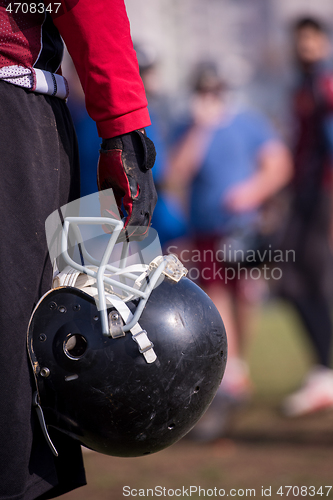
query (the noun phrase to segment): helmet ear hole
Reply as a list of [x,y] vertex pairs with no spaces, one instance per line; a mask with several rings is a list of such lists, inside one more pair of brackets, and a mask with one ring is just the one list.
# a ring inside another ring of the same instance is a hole
[[69,334],[65,340],[63,344],[63,349],[66,356],[71,359],[77,359],[81,358],[84,354],[87,348],[87,341],[85,337],[80,334]]

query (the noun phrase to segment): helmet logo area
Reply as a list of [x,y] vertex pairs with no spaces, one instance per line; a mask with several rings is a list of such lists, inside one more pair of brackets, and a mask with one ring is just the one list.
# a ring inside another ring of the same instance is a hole
[[85,353],[88,345],[85,337],[80,334],[69,334],[65,340],[63,344],[63,349],[65,354],[69,359],[73,360],[77,360],[81,358]]

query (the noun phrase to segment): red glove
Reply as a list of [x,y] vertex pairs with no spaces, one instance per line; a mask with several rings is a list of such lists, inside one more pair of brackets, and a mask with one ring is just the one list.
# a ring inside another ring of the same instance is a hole
[[[130,238],[137,240],[143,239],[146,235],[157,200],[157,195],[154,184],[151,169],[154,165],[156,154],[154,144],[146,135],[144,131],[138,130],[109,139],[104,139],[101,147],[97,173],[97,182],[100,193],[100,198],[102,215],[116,217],[108,196],[103,196],[103,190],[112,188],[121,217],[126,216],[122,239]],[[123,209],[127,212],[124,215]]]

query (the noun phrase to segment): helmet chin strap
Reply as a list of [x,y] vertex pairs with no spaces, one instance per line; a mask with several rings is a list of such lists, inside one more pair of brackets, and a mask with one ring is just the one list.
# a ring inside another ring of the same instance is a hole
[[[123,326],[132,322],[134,316],[127,305],[122,298],[110,293],[105,293],[107,303],[112,305],[116,312],[114,310],[108,313],[108,329],[109,335],[113,338],[118,338],[126,335]],[[62,286],[71,286],[79,289],[90,295],[96,299],[98,298],[98,292],[95,279],[76,270],[70,267],[66,267],[64,271],[56,275],[53,282],[53,289]],[[146,331],[142,329],[138,322],[135,322],[134,326],[130,328],[133,339],[138,345],[140,353],[142,353],[147,363],[151,363],[155,361],[157,357],[153,349],[153,344],[149,339]]]
[[[179,281],[188,272],[175,255],[158,256],[149,264],[136,264],[125,267],[128,254],[128,242],[123,243],[119,267],[109,264],[109,260],[123,226],[122,221],[104,217],[67,217],[64,219],[61,243],[62,256],[69,267],[55,277],[54,283],[58,286],[68,285],[80,288],[94,297],[101,316],[102,331],[104,335],[116,338],[124,336],[129,330],[148,364],[153,363],[157,358],[146,332],[139,326],[139,320],[150,295],[160,279],[166,276],[175,281]],[[84,244],[79,224],[109,226],[113,228],[108,244],[100,262],[89,254]],[[84,260],[89,265],[83,265],[76,262],[70,257],[68,250],[68,236],[70,225]],[[139,302],[133,314],[124,301],[139,299]],[[118,316],[111,311],[108,315],[107,308],[107,301],[118,311]],[[120,289],[124,295],[116,294],[115,289]],[[132,281],[133,285],[128,285],[125,281]],[[81,280],[82,274],[86,275],[86,279]],[[78,284],[80,279],[82,284]]]
[[[149,339],[146,331],[141,328],[137,321],[130,330],[133,339],[138,345],[139,351],[144,357],[147,363],[153,363],[157,358],[153,348],[154,344]],[[115,295],[107,294],[107,299],[118,312],[125,324],[131,321],[133,317],[133,315],[125,302]],[[117,338],[121,336],[125,336],[125,332],[117,325],[113,328],[112,321],[114,312],[110,312],[109,317],[110,333],[113,338]],[[115,317],[115,321],[120,321]]]
[[43,411],[41,406],[40,405],[39,398],[37,390],[33,395],[33,406],[36,410],[38,419],[44,436],[52,452],[55,457],[58,457],[58,452],[53,443],[48,432],[47,427],[45,420]]

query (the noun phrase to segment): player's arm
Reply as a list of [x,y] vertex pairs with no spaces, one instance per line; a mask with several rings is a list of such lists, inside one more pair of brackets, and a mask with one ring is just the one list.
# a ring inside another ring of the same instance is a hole
[[258,153],[258,167],[255,173],[248,179],[230,189],[224,198],[223,202],[232,212],[240,212],[250,210],[257,208],[287,184],[291,178],[293,173],[292,161],[290,153],[286,146],[281,142],[277,140],[271,140],[262,146]]
[[62,5],[57,13],[52,13],[53,21],[64,40],[75,66],[85,94],[87,111],[96,123],[100,137],[109,138],[133,131],[144,127],[150,124],[145,93],[142,81],[139,75],[138,65],[130,33],[130,28],[123,0],[62,0]]
[[110,187],[114,188],[118,209],[123,204],[127,215],[126,226],[149,225],[157,197],[150,169],[154,163],[154,147],[143,132],[138,130],[150,125],[147,102],[130,33],[129,23],[123,0],[63,0],[58,12],[52,14],[54,22],[65,42],[74,63],[84,91],[87,111],[96,122],[99,135],[103,139],[98,170],[98,186],[100,190]]

